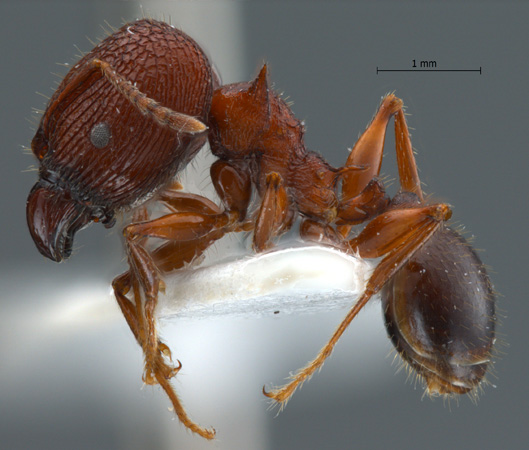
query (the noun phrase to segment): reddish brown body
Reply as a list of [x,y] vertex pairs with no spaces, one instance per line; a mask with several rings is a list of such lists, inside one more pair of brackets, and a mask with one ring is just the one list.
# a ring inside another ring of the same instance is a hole
[[[256,252],[267,250],[299,217],[301,237],[365,258],[381,258],[362,294],[318,356],[285,386],[264,394],[284,405],[298,387],[320,368],[349,324],[373,295],[381,292],[388,334],[402,357],[426,380],[428,394],[459,394],[473,391],[483,378],[490,362],[495,330],[494,294],[482,262],[463,238],[444,224],[452,215],[448,205],[425,203],[400,98],[385,96],[372,122],[356,143],[342,168],[332,168],[321,156],[305,148],[302,125],[284,101],[268,87],[266,65],[254,81],[220,86],[204,53],[190,37],[160,21],[144,20],[124,26],[84,57],[65,78],[51,100],[31,147],[40,162],[39,180],[28,197],[27,212],[30,231],[39,251],[56,262],[69,256],[74,233],[91,221],[100,221],[111,227],[114,211],[138,206],[153,195],[167,207],[168,213],[151,219],[144,208],[136,208],[133,222],[123,230],[130,269],[112,281],[116,299],[145,356],[144,382],[161,386],[168,395],[181,422],[192,431],[210,440],[216,432],[199,426],[188,417],[169,381],[182,366],[173,367],[170,349],[158,338],[154,313],[164,273],[182,268],[203,253],[214,241],[231,232],[253,232],[253,247]],[[169,182],[207,140],[218,159],[211,167],[211,178],[222,204],[170,187]],[[401,192],[390,201],[379,178],[386,128],[392,117],[395,121],[396,147]],[[351,235],[352,225],[365,224],[359,234]],[[250,205],[253,189],[258,193],[256,204]],[[158,247],[146,245],[150,238],[157,238]]]

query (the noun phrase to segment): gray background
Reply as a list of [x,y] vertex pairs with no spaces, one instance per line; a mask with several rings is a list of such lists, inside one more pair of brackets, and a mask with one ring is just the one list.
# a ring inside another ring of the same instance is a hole
[[[57,77],[51,72],[66,73],[56,62],[74,62],[75,44],[87,52],[92,46],[85,37],[100,38],[105,19],[114,26],[143,15],[137,2],[1,1],[0,6],[2,150],[1,182],[2,209],[0,349],[0,447],[12,449],[89,449],[250,448],[254,449],[327,448],[526,448],[529,436],[527,370],[527,256],[528,134],[529,5],[512,2],[376,2],[351,4],[344,2],[142,2],[145,11],[156,18],[167,18],[197,39],[210,54],[226,82],[251,79],[263,61],[269,61],[271,80],[294,101],[293,111],[307,122],[306,143],[324,154],[332,164],[339,166],[374,112],[381,96],[394,90],[406,103],[422,179],[433,198],[454,204],[454,220],[464,224],[490,267],[503,317],[495,372],[476,406],[466,397],[449,403],[422,398],[422,388],[398,373],[380,315],[380,306],[374,303],[354,322],[323,369],[295,397],[277,418],[259,392],[264,383],[277,383],[314,356],[344,315],[344,310],[317,315],[169,323],[162,329],[165,337],[184,366],[175,384],[192,416],[202,424],[217,427],[219,440],[208,444],[186,432],[167,411],[168,402],[158,388],[141,388],[141,354],[109,295],[109,281],[125,267],[118,231],[95,226],[78,234],[75,256],[65,264],[55,265],[38,255],[25,227],[25,199],[37,175],[27,170],[35,162],[21,147],[29,145],[36,120],[31,108],[43,108],[46,102],[36,92],[50,95]],[[410,68],[412,60],[436,60],[439,68],[483,68],[483,73],[376,73],[376,68]],[[391,130],[382,172],[396,178]]]

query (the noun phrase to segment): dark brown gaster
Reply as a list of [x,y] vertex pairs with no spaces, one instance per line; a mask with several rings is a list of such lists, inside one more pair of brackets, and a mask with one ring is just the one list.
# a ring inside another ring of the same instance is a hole
[[461,236],[449,227],[442,227],[414,254],[397,274],[387,283],[382,292],[383,307],[388,333],[399,353],[425,380],[430,394],[462,394],[473,390],[483,378],[489,365],[495,333],[495,311],[493,290],[484,267],[475,252]]

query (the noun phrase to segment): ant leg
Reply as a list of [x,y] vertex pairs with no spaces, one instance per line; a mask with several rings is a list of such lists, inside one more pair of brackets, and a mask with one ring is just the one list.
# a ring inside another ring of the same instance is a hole
[[[342,186],[342,197],[338,210],[338,230],[342,236],[346,237],[349,233],[352,225],[359,223],[384,210],[384,206],[388,204],[382,184],[378,181],[374,181],[379,174],[382,162],[385,137],[387,125],[391,117],[402,109],[402,100],[391,94],[384,98],[372,121],[353,147],[345,165],[341,170]],[[346,170],[351,167],[363,167],[363,170]]]
[[[229,164],[223,161],[217,161],[211,166],[212,179],[216,189],[223,202],[228,213],[237,218],[238,222],[234,223],[232,231],[236,232],[243,231],[250,231],[253,227],[252,222],[241,222],[245,217],[251,194],[251,183],[246,171],[241,173],[236,172],[232,173],[235,169]],[[170,241],[154,250],[152,256],[157,267],[164,273],[184,267],[198,257],[215,241],[224,236],[226,230],[222,229],[213,230],[205,236],[195,240],[183,241]],[[160,199],[173,213],[184,212],[190,212],[211,215],[218,215],[223,212],[215,203],[208,199],[199,195],[168,190],[161,193]],[[247,182],[243,179],[247,176]]]
[[[168,359],[172,362],[170,349],[159,339],[155,350],[148,345],[142,298],[137,278],[133,276],[134,271],[130,270],[115,279],[112,284],[114,289],[115,296],[131,330],[142,348],[146,357],[146,368],[143,377],[144,382],[148,384],[156,384],[156,379],[153,377],[151,368],[153,364],[147,361],[156,361],[156,366],[159,372],[164,374],[165,378],[169,379],[173,377],[181,367],[181,364],[175,368],[168,365],[164,362],[164,357]],[[146,209],[142,207],[134,213],[133,222],[148,221],[148,214]],[[126,296],[130,290],[133,286],[134,294],[134,305]],[[146,239],[140,239],[137,244],[143,245]]]
[[[145,303],[144,310],[147,321],[146,352],[147,357],[155,356],[157,352],[157,340],[154,319],[154,312],[157,302],[159,289],[163,286],[155,259],[162,261],[165,271],[180,267],[185,264],[187,258],[193,255],[193,249],[196,249],[195,254],[204,250],[215,240],[221,237],[228,232],[242,230],[234,214],[225,212],[216,214],[211,214],[185,211],[166,215],[150,221],[129,224],[124,230],[129,262],[133,276],[138,280],[145,295]],[[159,238],[175,243],[167,247],[162,246],[154,258],[144,247],[142,241],[146,238]],[[167,251],[177,249],[177,243],[185,242],[183,256],[176,252],[171,256]],[[149,368],[152,361],[148,359],[147,364]],[[209,207],[204,203],[203,207],[207,209]],[[197,196],[193,200],[196,204]]]
[[[136,338],[144,350],[145,360],[144,381],[148,384],[160,384],[172,402],[175,412],[183,424],[192,431],[208,439],[213,439],[215,435],[214,430],[202,428],[191,420],[186,413],[169,381],[180,369],[181,363],[175,369],[166,363],[165,358],[171,359],[170,349],[157,338],[154,312],[158,297],[158,290],[164,283],[160,280],[158,262],[160,262],[162,271],[171,270],[183,266],[186,261],[177,249],[175,241],[171,241],[155,250],[152,255],[144,248],[144,242],[148,237],[182,240],[187,250],[184,254],[189,256],[189,260],[209,246],[214,239],[220,237],[226,230],[218,226],[229,221],[229,215],[225,213],[218,213],[219,209],[208,200],[197,196],[191,196],[180,193],[163,193],[162,198],[168,207],[200,210],[204,213],[185,212],[170,214],[155,220],[133,223],[124,229],[129,260],[130,271],[114,281],[114,286],[118,302]],[[132,286],[134,291],[135,308],[126,296]],[[194,229],[195,224],[208,221],[202,228]],[[183,227],[181,234],[173,228]],[[142,301],[142,292],[145,298],[144,307]]]
[[218,160],[210,167],[210,173],[212,181],[216,191],[224,205],[227,211],[237,213],[240,222],[245,220],[252,193],[252,187],[250,174],[251,170],[247,162],[243,160],[228,161]]
[[[215,434],[214,430],[210,430],[204,429],[195,424],[187,415],[179,399],[168,380],[175,376],[181,367],[181,363],[176,367],[170,367],[165,363],[164,358],[171,359],[170,350],[164,343],[158,341],[158,352],[154,358],[156,362],[155,367],[154,376],[156,380],[162,387],[170,399],[176,413],[180,420],[186,427],[208,439],[212,439]],[[129,271],[115,278],[112,284],[114,289],[115,295],[122,312],[126,319],[129,326],[141,347],[147,352],[145,345],[145,327],[143,317],[141,310],[141,296],[136,285],[134,290],[135,294],[136,309],[126,296],[131,286],[131,275]],[[149,384],[155,384],[154,379],[144,378],[144,381]]]
[[154,322],[154,312],[157,302],[159,288],[163,288],[163,283],[160,278],[158,268],[147,250],[143,246],[142,239],[154,237],[170,241],[190,241],[199,242],[204,239],[210,241],[208,233],[217,231],[224,233],[231,230],[232,218],[226,213],[215,214],[211,215],[191,212],[180,212],[166,215],[150,221],[130,224],[124,230],[129,262],[133,274],[138,280],[145,295],[145,313],[147,321],[147,346],[151,355],[156,354],[157,340]]
[[342,236],[330,225],[309,219],[304,219],[300,226],[300,237],[305,240],[323,245],[332,247],[347,253],[350,249],[348,242],[344,240]]
[[223,237],[226,233],[222,230],[217,230],[208,234],[208,236],[200,239],[180,242],[176,241],[170,241],[160,246],[153,251],[151,255],[156,266],[161,273],[168,273],[183,268],[192,263],[197,261],[210,246],[217,240]]
[[[181,268],[191,263],[203,254],[206,249],[215,241],[219,239],[224,235],[224,231],[212,231],[206,236],[194,240],[182,241],[170,241],[156,248],[151,255],[157,268],[163,273],[167,273]],[[222,213],[221,209],[212,201],[204,197],[194,194],[169,190],[161,193],[160,199],[166,206],[170,210],[175,213],[182,212],[187,212],[211,215],[220,214]]]
[[[362,223],[381,212],[386,210],[390,203],[390,199],[386,194],[384,186],[377,178],[373,178],[367,185],[361,193],[355,197],[348,199],[342,199],[338,205],[336,225],[340,226],[345,225],[349,226],[356,225]],[[345,236],[349,231],[350,227],[346,231]]]
[[[207,439],[213,439],[215,436],[215,429],[206,429],[201,427],[190,419],[180,401],[169,380],[176,375],[183,365],[178,361],[178,367],[171,367],[166,364],[164,358],[171,360],[171,354],[169,348],[159,340],[158,343],[158,350],[153,362],[151,362],[151,367],[144,375],[144,382],[151,385],[158,383],[166,393],[172,404],[175,412],[181,423],[186,427],[192,431]],[[135,296],[137,314],[141,321],[142,325],[139,336],[143,336],[143,340],[145,340],[145,330],[143,322],[143,317],[141,309],[141,296],[138,281],[134,283],[134,298]],[[146,347],[142,344],[146,358],[148,357]],[[118,299],[121,308],[124,304]],[[130,309],[130,306],[125,306],[125,309]],[[137,334],[132,327],[135,336]]]
[[130,290],[131,286],[130,272],[125,272],[117,277],[111,282],[116,299],[124,317],[138,343],[143,348],[145,339],[144,338],[144,332],[143,327],[140,323],[140,319],[135,308],[133,303],[128,299],[127,295]]
[[[134,296],[135,300],[134,304],[127,296],[132,286],[131,273],[125,272],[113,280],[112,285],[118,304],[134,336],[141,347],[145,350],[146,340],[145,324],[141,307],[142,303],[141,296],[137,287],[134,288]],[[180,363],[178,367],[170,367],[163,361],[163,357],[167,358],[171,361],[171,354],[169,349],[163,342],[158,340],[158,348],[160,353],[158,366],[162,368],[167,380],[175,376],[181,367]],[[155,380],[144,375],[144,381],[148,384],[155,384]]]
[[212,201],[207,198],[200,195],[172,190],[165,190],[159,194],[159,198],[165,205],[170,210],[175,213],[182,212],[201,213],[210,215],[221,214],[222,210]]
[[286,191],[279,174],[272,172],[266,176],[266,188],[257,217],[254,231],[253,246],[256,252],[261,252],[273,246],[271,240],[275,237],[288,230],[292,224],[293,216]]
[[99,73],[103,76],[130,102],[143,114],[151,117],[160,125],[164,127],[168,127],[176,131],[192,134],[200,133],[207,130],[206,125],[199,120],[191,116],[174,111],[161,105],[134,86],[131,82],[122,77],[109,63],[97,59],[93,59],[88,62],[76,76],[64,89],[48,108],[47,115],[49,117],[59,105],[64,105],[65,99],[72,94],[95,73]]
[[399,178],[402,190],[414,193],[418,196],[422,204],[423,201],[423,195],[417,167],[412,147],[408,129],[404,113],[401,108],[395,116],[395,129],[396,149],[397,161],[399,173]]
[[[159,268],[165,272],[179,268],[200,254],[216,240],[228,232],[248,231],[248,224],[240,222],[240,217],[245,215],[250,196],[251,186],[247,172],[237,173],[225,163],[217,163],[212,166],[212,179],[223,201],[227,205],[228,211],[222,212],[218,206],[202,196],[170,190],[160,193],[160,199],[173,213],[147,222],[133,223],[124,229],[131,266],[137,275],[147,298],[145,309],[149,324],[154,322],[153,315],[160,283],[158,272]],[[142,241],[150,236],[170,241],[154,251],[152,256],[144,249]],[[152,334],[150,346],[154,347],[156,337]]]
[[[228,214],[232,219],[233,223],[231,231],[250,231],[254,226],[249,222],[244,222],[251,196],[251,181],[246,163],[237,161],[229,162],[218,160],[212,164],[210,171],[213,184]],[[178,269],[189,263],[195,258],[199,256],[216,240],[220,239],[229,230],[219,229],[213,229],[207,235],[194,240],[180,241],[171,241],[157,248],[152,255],[157,267],[163,272],[167,272]],[[162,192],[159,196],[160,200],[174,213],[185,212],[203,214],[211,216],[220,215],[224,212],[213,202],[207,198],[194,194],[181,192],[171,189]]]
[[[164,361],[164,357],[171,359],[170,349],[157,338],[154,312],[158,299],[158,291],[163,284],[159,276],[159,272],[166,272],[180,268],[201,254],[216,240],[231,231],[248,231],[248,225],[239,221],[241,202],[238,193],[240,183],[233,183],[229,176],[229,170],[219,170],[225,175],[218,175],[213,178],[217,185],[223,187],[223,203],[234,206],[224,212],[211,201],[201,196],[170,190],[160,193],[159,197],[172,213],[154,220],[132,223],[124,229],[129,260],[130,271],[114,282],[116,298],[136,338],[144,350],[146,362],[145,366],[144,381],[150,384],[159,383],[170,399],[181,422],[192,431],[208,439],[215,437],[215,431],[200,427],[188,417],[169,381],[180,368],[181,364],[176,368],[169,367]],[[149,253],[144,247],[144,241],[151,237],[161,238],[169,241]],[[133,283],[136,311],[126,296]],[[141,309],[142,301],[140,286],[145,298],[144,310]],[[249,181],[241,185],[251,192]],[[142,320],[145,314],[146,323]]]
[[379,175],[382,162],[383,153],[386,130],[387,125],[391,117],[402,108],[402,100],[391,94],[384,98],[372,121],[353,147],[344,167],[345,168],[353,166],[365,167],[365,170],[353,171],[346,171],[342,176],[342,195],[346,201],[357,196],[363,191],[371,180]]
[[395,209],[380,215],[367,225],[357,238],[349,241],[351,253],[359,253],[362,258],[372,258],[385,255],[374,271],[367,283],[365,290],[334,333],[329,341],[321,350],[316,358],[294,376],[289,384],[277,389],[267,392],[263,387],[263,393],[277,402],[283,407],[298,387],[313,375],[315,371],[321,367],[326,359],[332,352],[336,344],[351,322],[372,296],[379,292],[384,285],[413,255],[451,215],[450,209],[443,204],[419,208]]

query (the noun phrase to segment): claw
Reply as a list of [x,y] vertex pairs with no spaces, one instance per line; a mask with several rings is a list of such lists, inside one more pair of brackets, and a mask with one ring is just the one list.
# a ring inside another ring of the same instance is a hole
[[294,391],[286,393],[288,386],[283,386],[282,388],[272,389],[269,392],[264,385],[262,391],[264,395],[272,400],[270,404],[269,409],[273,409],[278,406],[277,414],[281,413],[286,406]]
[[177,360],[178,364],[178,366],[170,368],[170,371],[167,377],[167,379],[171,379],[171,378],[175,377],[182,367],[181,361]]
[[142,380],[145,384],[150,385],[154,385],[158,384],[158,383],[155,378],[151,369],[146,367],[142,376]]
[[167,345],[160,341],[158,341],[158,347],[159,351],[163,354],[164,358],[165,356],[168,360],[172,362],[172,354],[170,349]]
[[281,410],[293,393],[288,388],[288,386],[283,386],[285,387],[277,389],[273,389],[267,392],[265,386],[263,386],[262,393],[267,397],[271,399],[280,404],[281,404]]
[[274,399],[274,391],[268,392],[266,391],[266,387],[267,386],[263,385],[262,392],[266,397]]

